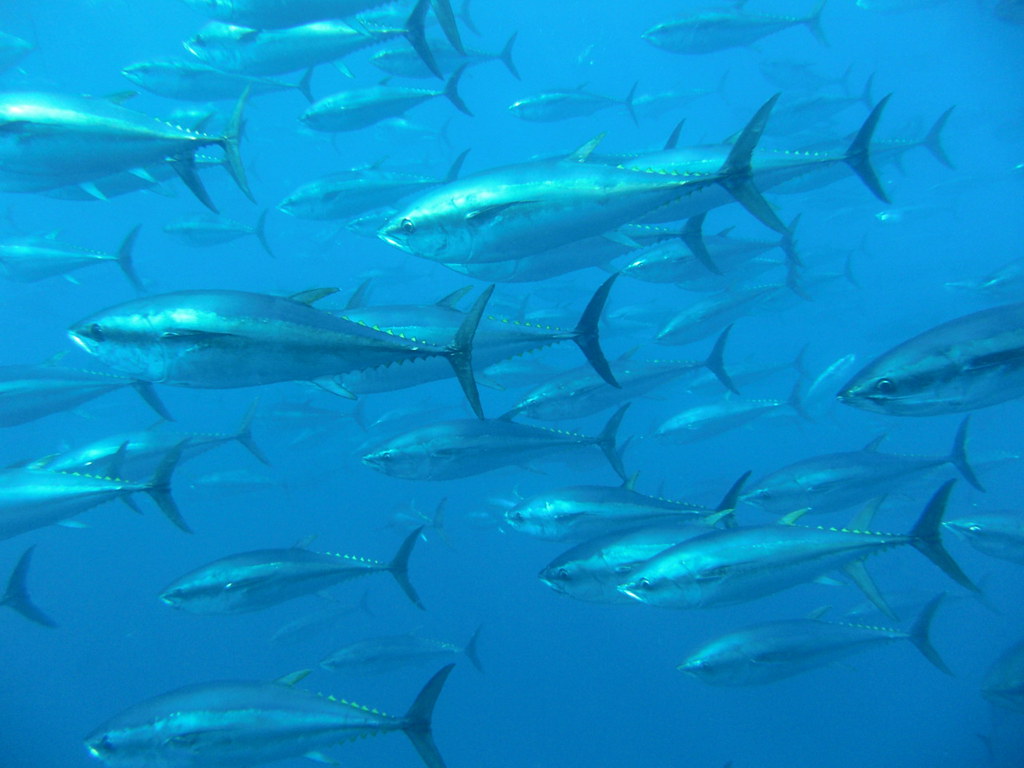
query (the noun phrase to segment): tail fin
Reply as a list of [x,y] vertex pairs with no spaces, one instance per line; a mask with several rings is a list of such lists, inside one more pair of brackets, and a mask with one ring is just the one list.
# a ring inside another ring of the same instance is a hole
[[599,321],[612,286],[618,277],[618,272],[610,277],[597,289],[585,308],[573,332],[573,340],[582,352],[592,367],[604,381],[616,388],[621,388],[614,375],[600,345],[599,334]]
[[134,269],[132,258],[132,253],[134,245],[141,227],[141,225],[137,225],[127,234],[119,247],[116,255],[117,263],[137,291],[142,292],[145,290],[141,281]]
[[826,47],[830,46],[821,25],[821,16],[828,0],[820,0],[818,5],[809,17],[803,21],[811,33],[819,43]]
[[6,590],[0,598],[0,605],[5,605],[16,611],[29,620],[46,627],[57,627],[56,623],[38,608],[32,601],[27,588],[27,573],[29,568],[34,545],[26,549],[13,570],[8,582]]
[[631,118],[635,125],[639,126],[638,119],[634,107],[634,102],[637,88],[639,84],[639,81],[633,83],[633,85],[622,103],[626,108],[629,113]]
[[484,418],[483,411],[472,367],[472,342],[487,304],[494,290],[493,284],[484,291],[464,318],[451,345],[447,349],[445,354],[475,414],[480,418]]
[[933,617],[944,596],[940,594],[931,600],[922,610],[912,625],[908,638],[927,660],[941,671],[948,675],[953,676],[953,672],[948,667],[932,645],[930,639],[930,628]]
[[258,218],[254,233],[266,253],[272,258],[276,258],[276,255],[271,248],[266,238],[265,225],[268,212],[265,208]]
[[170,449],[156,469],[151,479],[144,489],[145,493],[150,496],[167,518],[180,529],[188,534],[193,532],[183,518],[171,494],[171,481],[173,473],[180,460],[185,447],[189,440],[185,439]]
[[517,38],[518,32],[514,32],[509,38],[498,57],[514,78],[521,81],[521,77],[519,73],[512,57],[513,47]]
[[405,28],[405,37],[427,67],[437,78],[443,78],[441,71],[426,40],[425,31],[425,17],[431,0],[418,0],[415,6],[406,21]]
[[470,10],[470,0],[464,0],[459,13],[459,17],[468,29],[478,36],[482,36],[472,17]]
[[311,88],[312,77],[315,67],[310,67],[295,86],[307,101],[311,104],[315,102],[315,98],[313,95]]
[[423,529],[422,525],[410,533],[403,542],[393,559],[388,565],[387,569],[395,579],[412,603],[422,610],[426,610],[409,579],[408,570],[408,559]]
[[739,477],[726,492],[716,508],[717,513],[726,513],[717,518],[722,519],[727,528],[732,528],[736,526],[734,511],[739,502],[743,487],[753,472],[748,470]]
[[175,421],[174,417],[168,411],[158,396],[152,384],[148,382],[137,380],[130,385],[148,405],[163,419],[169,421]]
[[720,177],[717,181],[745,208],[760,221],[772,229],[781,233],[786,231],[785,226],[769,204],[753,184],[751,162],[752,154],[762,135],[772,110],[780,95],[776,94],[762,106],[739,134],[726,160],[718,172]]
[[689,218],[680,233],[680,237],[686,246],[702,265],[711,272],[719,275],[723,274],[719,267],[714,262],[707,248],[703,238],[702,229],[706,216],[706,212]]
[[967,437],[970,415],[963,419],[958,428],[950,454],[949,461],[972,486],[980,491],[985,491],[969,462],[966,449]]
[[872,94],[873,81],[875,76],[873,72],[867,79],[866,81],[859,100],[870,110],[874,107],[874,100]]
[[468,65],[463,65],[450,77],[445,86],[443,93],[453,104],[458,110],[471,117],[474,116],[460,96],[457,89],[460,80]]
[[404,717],[402,729],[414,746],[427,768],[445,768],[445,764],[433,740],[431,725],[433,710],[442,689],[455,664],[449,664],[437,672],[423,687]]
[[954,167],[945,151],[941,141],[941,135],[955,107],[951,107],[942,113],[934,123],[924,138],[921,143],[940,163],[952,170]]
[[432,519],[431,526],[440,538],[449,548],[453,548],[444,525],[447,500],[446,496],[438,502]]
[[482,627],[478,626],[464,648],[463,651],[477,670],[484,674],[484,669],[478,655],[478,643],[480,632]]
[[852,169],[875,196],[886,203],[891,202],[885,192],[871,163],[870,152],[870,145],[875,129],[883,111],[892,94],[888,94],[874,107],[864,122],[846,151],[844,161]]
[[711,371],[726,388],[735,394],[739,394],[738,390],[728,374],[725,368],[723,355],[725,346],[733,326],[731,323],[718,337],[709,355],[703,363],[704,367]]
[[243,418],[238,430],[233,438],[244,447],[259,461],[265,465],[270,466],[270,462],[260,448],[257,446],[252,437],[251,426],[259,405],[259,399],[253,400],[253,402]]
[[797,214],[790,223],[786,232],[782,233],[778,246],[784,253],[788,262],[802,267],[803,263],[796,249],[796,243],[794,237],[795,230],[800,221],[801,215]]
[[431,0],[431,4],[437,19],[447,40],[457,52],[465,56],[466,51],[461,40],[456,21],[456,17],[451,4],[451,0]]
[[255,199],[248,185],[239,150],[239,143],[243,128],[243,113],[253,87],[249,84],[243,92],[236,103],[225,132],[219,142],[225,154],[226,166],[229,173],[246,197],[255,204]]
[[801,377],[798,376],[787,399],[787,405],[791,408],[804,420],[813,423],[815,421],[812,415],[806,409],[801,393]]
[[950,493],[956,481],[950,480],[941,486],[928,503],[911,532],[912,545],[941,569],[955,581],[971,591],[980,592],[978,588],[961,569],[944,548],[941,541],[941,524]]
[[214,213],[220,212],[209,196],[197,172],[194,156],[188,155],[173,158],[169,160],[172,169],[186,186],[200,202]]
[[595,442],[606,456],[613,469],[624,481],[628,479],[623,463],[621,454],[617,449],[617,433],[622,420],[630,405],[626,403],[609,419],[599,436],[595,438]]

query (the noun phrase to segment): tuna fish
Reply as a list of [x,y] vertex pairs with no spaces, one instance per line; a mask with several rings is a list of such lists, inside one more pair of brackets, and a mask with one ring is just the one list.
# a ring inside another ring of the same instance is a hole
[[[427,44],[441,73],[451,73],[463,66],[473,66],[493,61],[501,61],[514,78],[521,79],[512,56],[513,49],[518,33],[512,33],[501,52],[491,53],[467,48],[465,55],[461,55],[452,48],[439,41],[428,40]],[[415,49],[405,47],[385,49],[377,52],[370,57],[370,63],[391,75],[414,78],[428,78],[436,76]]]
[[244,193],[251,198],[238,150],[238,141],[247,90],[238,101],[227,130],[221,137],[192,131],[102,99],[57,94],[7,92],[0,97],[0,190],[12,192],[41,192],[71,185],[84,185],[120,172],[167,161],[201,202],[215,210],[196,172],[194,157],[197,150],[210,145],[220,146],[225,153],[228,170]]
[[938,669],[948,675],[952,673],[932,646],[929,636],[930,623],[941,600],[941,595],[928,603],[917,618],[909,632],[883,627],[823,621],[819,617],[762,624],[727,634],[708,643],[692,653],[677,669],[712,685],[739,686],[764,684],[791,677],[851,656],[872,647],[903,639],[908,640]]
[[798,379],[788,400],[726,398],[717,402],[687,409],[669,418],[657,427],[654,434],[658,439],[667,443],[684,444],[706,439],[746,425],[757,419],[774,414],[793,412],[806,420],[812,420],[804,408],[800,395],[800,383]]
[[651,45],[673,53],[686,54],[705,54],[736,47],[747,47],[765,37],[795,26],[806,26],[819,42],[827,45],[821,26],[821,15],[827,0],[822,0],[808,17],[778,16],[746,13],[737,5],[735,9],[699,11],[679,19],[658,24],[641,35]]
[[9,578],[5,591],[0,597],[0,606],[6,606],[16,611],[30,621],[51,628],[57,626],[55,622],[37,607],[32,601],[27,588],[27,575],[34,549],[34,544],[24,551]]
[[447,82],[443,90],[432,90],[397,86],[386,84],[340,92],[315,102],[299,118],[307,127],[317,131],[332,132],[350,131],[365,128],[387,119],[400,116],[410,109],[437,97],[444,96],[460,111],[469,116],[473,116],[458,92],[458,84],[465,67],[456,71]]
[[508,107],[509,111],[518,118],[532,122],[554,122],[569,119],[590,116],[606,109],[621,106],[627,110],[636,124],[637,120],[633,107],[637,84],[634,84],[624,100],[586,92],[582,87],[572,91],[550,91],[518,100]]
[[944,526],[966,541],[977,550],[992,557],[1024,565],[1024,520],[1019,513],[1005,512],[980,514],[945,522]]
[[89,754],[112,768],[136,768],[144,765],[165,768],[225,768],[260,765],[279,760],[307,756],[325,762],[329,760],[318,751],[354,739],[396,731],[405,733],[428,768],[444,768],[444,762],[432,738],[431,723],[434,705],[454,664],[442,668],[428,681],[404,716],[396,717],[347,701],[301,691],[291,685],[309,673],[297,674],[276,682],[215,682],[185,687],[148,700],[123,711],[90,734],[84,741]]
[[231,291],[201,290],[172,293],[121,304],[91,316],[74,325],[69,334],[75,343],[119,371],[132,373],[143,380],[188,387],[213,388],[247,387],[284,381],[311,381],[328,390],[342,395],[334,378],[344,373],[424,357],[447,357],[476,412],[482,413],[470,362],[472,339],[491,292],[489,288],[465,316],[454,337],[431,343],[372,328],[315,309],[302,301],[266,295]]
[[812,513],[825,513],[841,510],[890,493],[911,482],[921,479],[947,464],[952,464],[976,489],[983,489],[968,460],[966,450],[968,420],[964,419],[958,428],[950,455],[937,457],[908,456],[880,453],[877,439],[860,451],[827,454],[800,461],[769,474],[755,483],[753,489],[742,499],[772,513],[780,514],[797,509],[806,509]]
[[116,253],[96,251],[62,243],[51,237],[22,237],[0,240],[0,273],[8,279],[20,282],[32,282],[59,275],[67,275],[72,271],[103,262],[115,262],[135,288],[142,292],[143,286],[133,267],[132,250],[140,228],[136,226],[125,237]]
[[10,538],[19,534],[64,521],[107,501],[121,499],[133,510],[138,511],[130,495],[141,492],[149,495],[171,522],[185,532],[191,532],[181,515],[171,494],[170,483],[173,472],[180,458],[183,445],[179,445],[168,452],[149,481],[134,481],[75,472],[63,472],[31,467],[17,467],[0,470],[0,539]]
[[477,653],[479,627],[463,647],[450,642],[421,637],[411,634],[370,638],[336,649],[320,662],[321,667],[330,671],[353,675],[372,675],[389,673],[410,666],[418,666],[456,659],[465,655],[478,670],[484,671]]
[[625,471],[616,444],[617,430],[628,406],[623,406],[609,420],[600,434],[596,436],[530,426],[502,419],[480,420],[457,420],[437,423],[416,429],[389,439],[362,457],[363,463],[392,477],[420,480],[446,480],[466,477],[576,449],[597,446],[605,455],[615,472],[625,480]]
[[245,236],[255,236],[266,253],[272,257],[275,255],[266,238],[265,227],[267,213],[265,210],[259,217],[254,227],[222,217],[206,215],[193,216],[173,222],[164,226],[163,231],[179,238],[191,246],[200,247],[207,247],[231,242]]
[[693,538],[665,551],[643,564],[617,589],[639,601],[664,607],[689,608],[721,606],[746,602],[814,580],[841,567],[887,615],[892,615],[863,566],[863,560],[869,555],[903,545],[910,545],[922,553],[956,582],[973,591],[977,588],[944,549],[941,540],[941,522],[954,481],[947,481],[932,497],[909,534],[891,534],[856,529],[844,529],[802,526],[791,523],[802,511],[792,514],[781,524],[718,530]]
[[5,32],[0,32],[0,73],[12,67],[20,61],[31,52],[33,48],[32,44],[27,41]]
[[409,557],[422,529],[417,529],[406,537],[393,559],[387,562],[349,555],[313,552],[298,546],[287,549],[258,550],[229,556],[209,563],[184,575],[165,588],[160,595],[160,600],[169,606],[196,614],[231,614],[257,611],[377,572],[390,573],[413,604],[420,609],[424,607],[410,581],[408,574]]
[[950,321],[924,332],[884,353],[859,371],[836,395],[840,402],[873,412],[899,416],[926,416],[970,411],[1024,396],[1024,302],[985,310]]
[[310,103],[314,100],[310,90],[311,68],[298,83],[290,83],[223,71],[197,61],[187,61],[169,59],[134,63],[122,69],[122,75],[139,87],[154,94],[175,100],[203,102],[237,99],[248,87],[253,95],[297,89]]
[[1024,640],[1006,649],[987,672],[982,688],[982,695],[993,705],[1024,714]]
[[57,367],[51,363],[33,366],[0,366],[0,427],[23,424],[51,414],[70,409],[109,392],[131,386],[162,419],[173,420],[149,382],[110,374]]

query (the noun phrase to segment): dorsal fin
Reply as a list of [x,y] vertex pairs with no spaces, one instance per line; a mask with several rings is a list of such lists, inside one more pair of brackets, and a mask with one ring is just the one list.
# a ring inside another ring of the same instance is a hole
[[291,545],[290,549],[305,549],[317,538],[317,534],[308,534]]
[[459,301],[473,289],[474,285],[468,285],[450,293],[443,297],[435,303],[436,306],[455,309]]
[[874,438],[866,444],[862,450],[866,452],[877,452],[882,443],[887,438],[887,433],[884,433]]
[[577,162],[581,163],[586,162],[589,157],[605,137],[607,133],[604,132],[582,145],[569,155],[566,159],[571,162]]
[[346,310],[364,307],[365,300],[372,278],[367,278],[355,290],[345,306]]
[[680,134],[686,120],[684,119],[678,122],[670,134],[664,146],[664,150],[672,150],[677,147]]
[[793,525],[801,518],[810,511],[810,507],[806,507],[801,509],[796,510],[785,515],[779,519],[778,523],[782,525]]
[[634,491],[636,486],[637,481],[639,476],[639,471],[636,471],[632,476],[624,480],[621,487],[625,489],[630,491]]
[[326,297],[336,293],[340,290],[335,287],[322,287],[299,292],[286,297],[292,300],[311,306]]
[[809,612],[805,618],[808,620],[815,621],[820,620],[831,608],[831,606],[822,606]]
[[860,531],[866,531],[870,530],[873,518],[884,502],[887,497],[883,495],[869,501],[851,521],[849,527],[851,530]]

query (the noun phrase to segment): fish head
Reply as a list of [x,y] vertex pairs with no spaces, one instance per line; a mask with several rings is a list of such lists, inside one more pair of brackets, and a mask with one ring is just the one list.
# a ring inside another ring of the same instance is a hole
[[242,53],[241,47],[245,44],[251,44],[259,38],[259,31],[214,21],[206,24],[193,36],[182,43],[185,49],[205,63],[221,67],[237,67]]
[[408,441],[397,439],[365,454],[362,458],[363,463],[375,470],[391,476],[412,479],[430,479],[436,463],[426,446],[414,440]]
[[527,500],[505,511],[505,519],[509,526],[519,532],[539,538],[556,540],[564,537],[565,527],[561,522],[565,519],[559,513],[558,499],[550,499],[541,497]]
[[143,86],[148,80],[153,69],[153,65],[145,62],[130,64],[121,70],[121,74],[130,81],[136,85]]
[[619,592],[640,602],[666,607],[697,607],[701,605],[701,593],[698,583],[693,579],[679,573],[677,569],[671,576],[667,573],[660,573],[655,562],[653,567],[646,567],[632,575],[630,579],[616,587]]
[[162,381],[167,377],[168,363],[166,345],[161,343],[161,334],[153,321],[153,317],[146,309],[146,300],[141,300],[120,305],[89,316],[71,326],[68,333],[72,341],[85,351],[118,372],[146,381]]
[[412,205],[398,210],[378,232],[378,238],[410,254],[440,262],[459,262],[465,260],[465,255],[471,251],[472,238],[471,227],[467,225],[464,215],[456,201],[450,197],[431,195],[423,198]]
[[897,347],[892,353],[884,355],[869,364],[850,379],[835,396],[841,403],[872,412],[894,415],[924,415],[948,413],[957,411],[965,396],[962,377],[957,376],[957,365],[940,353],[907,354]]

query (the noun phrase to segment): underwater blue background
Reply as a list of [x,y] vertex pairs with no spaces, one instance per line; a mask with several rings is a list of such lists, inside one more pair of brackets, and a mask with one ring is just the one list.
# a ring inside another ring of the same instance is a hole
[[[413,631],[462,643],[480,623],[483,675],[461,661],[443,693],[435,715],[435,738],[450,768],[547,768],[575,766],[720,766],[731,759],[737,768],[1024,765],[1024,728],[1019,715],[993,710],[977,691],[986,669],[1004,648],[1024,636],[1021,567],[985,557],[947,535],[948,549],[985,591],[990,608],[972,599],[914,551],[890,551],[867,564],[885,594],[949,592],[934,626],[933,643],[958,676],[945,678],[902,642],[767,687],[707,687],[673,669],[699,643],[745,624],[804,615],[822,604],[843,611],[863,600],[853,587],[810,584],[751,604],[698,612],[581,603],[553,593],[536,578],[537,571],[570,544],[535,540],[504,528],[497,500],[575,484],[616,482],[598,452],[449,482],[411,482],[379,475],[358,461],[366,436],[350,417],[294,424],[271,415],[275,403],[304,401],[348,415],[353,403],[293,382],[250,390],[159,389],[180,431],[233,430],[256,395],[262,408],[253,432],[274,465],[265,471],[237,444],[220,448],[180,468],[173,490],[195,536],[175,531],[144,499],[145,517],[112,503],[82,515],[86,528],[47,527],[0,543],[0,570],[6,574],[27,544],[37,545],[29,583],[34,600],[61,625],[52,632],[0,611],[0,768],[96,766],[81,744],[86,733],[127,706],[181,685],[217,679],[269,679],[314,665],[333,648],[364,637]],[[466,171],[566,152],[607,131],[601,152],[659,148],[678,119],[686,118],[682,143],[714,142],[734,133],[776,89],[758,71],[759,60],[802,59],[838,76],[850,65],[853,93],[874,72],[874,98],[893,92],[878,135],[918,137],[945,108],[957,106],[942,138],[955,171],[916,149],[899,168],[879,168],[893,205],[875,200],[855,177],[801,195],[768,195],[785,221],[800,213],[799,250],[812,273],[841,273],[848,253],[860,288],[837,278],[811,290],[813,300],[737,322],[726,361],[788,362],[807,344],[807,365],[816,372],[850,352],[862,363],[901,340],[986,303],[943,284],[981,275],[1024,252],[1024,98],[1024,29],[998,21],[987,3],[962,0],[883,13],[832,0],[823,14],[829,48],[798,27],[743,48],[702,56],[676,56],[644,43],[642,31],[692,6],[670,1],[475,0],[471,11],[483,38],[462,29],[467,45],[496,52],[514,30],[521,83],[495,62],[467,70],[460,91],[476,117],[460,115],[439,98],[409,117],[448,136],[414,138],[375,128],[332,136],[301,130],[302,97],[289,91],[251,100],[242,152],[259,207],[248,203],[222,172],[203,177],[224,215],[247,224],[301,183],[326,172],[376,162],[442,176],[457,152],[471,147]],[[328,223],[301,221],[271,210],[266,230],[278,257],[270,260],[251,237],[211,249],[190,248],[160,231],[164,224],[203,208],[177,181],[173,197],[141,192],[103,202],[68,202],[31,195],[0,194],[5,234],[59,232],[62,240],[109,251],[139,222],[136,268],[152,292],[213,287],[286,294],[318,286],[339,286],[338,307],[366,276],[374,276],[369,303],[431,302],[473,280]],[[632,405],[621,435],[635,435],[625,461],[642,490],[712,504],[746,468],[758,476],[802,457],[857,448],[885,432],[885,451],[940,455],[948,451],[959,418],[893,419],[847,408],[823,396],[814,425],[778,417],[690,446],[663,446],[647,438],[657,423],[696,399],[671,385]],[[188,570],[235,551],[286,546],[315,533],[314,548],[388,559],[410,526],[395,517],[412,506],[428,515],[445,497],[450,548],[430,530],[412,555],[411,576],[429,610],[417,611],[385,575],[333,589],[340,602],[355,606],[366,589],[372,616],[355,610],[331,628],[286,645],[269,641],[278,626],[320,608],[314,597],[239,616],[196,616],[171,610],[156,599],[164,585]],[[35,50],[0,82],[6,89],[105,94],[130,88],[119,69],[135,61],[188,54],[180,46],[205,20],[177,0],[8,0],[0,5],[0,29],[34,42]],[[57,278],[30,284],[0,282],[0,362],[32,364],[66,350],[65,365],[91,365],[65,336],[70,323],[135,295],[114,265],[76,272],[77,285]],[[79,408],[0,432],[0,462],[10,464],[153,423],[153,413],[130,391],[118,391]],[[949,518],[977,509],[1020,509],[1023,404],[1015,400],[974,414],[970,450],[989,492],[957,485]],[[699,87],[713,92],[635,126],[623,108],[558,123],[523,123],[506,106],[528,94],[586,84],[588,91],[622,98],[638,80],[639,92]],[[427,667],[378,677],[346,677],[317,670],[304,686],[400,714],[433,670]],[[606,274],[592,268],[536,284],[499,285],[495,297],[576,316]],[[364,397],[366,421],[411,406],[428,412],[425,421],[470,415],[455,382]],[[333,753],[343,765],[418,766],[416,753],[399,735],[342,746]],[[664,307],[666,318],[696,298],[673,287],[618,280],[609,311],[637,304]],[[940,479],[936,474],[887,505],[877,527],[906,531]],[[274,481],[256,490],[189,487],[202,474],[249,467]],[[744,236],[772,236],[737,205],[710,214],[707,232],[735,225]],[[641,343],[645,334],[607,323],[603,339],[610,357]],[[333,66],[323,65],[312,80],[318,98],[351,85]],[[793,383],[789,371],[743,392],[752,396],[783,398]],[[489,416],[507,410],[525,390],[482,390]],[[583,363],[577,350],[557,346],[540,357],[557,371]],[[750,11],[807,13],[803,0],[752,0]],[[345,60],[360,84],[380,79],[364,51]],[[152,114],[168,113],[174,103],[142,92],[128,106]],[[867,111],[858,106],[844,113],[825,139],[856,130]],[[596,435],[605,414],[563,426]],[[711,340],[670,352],[672,357],[704,357]],[[764,512],[742,506],[740,520],[767,523]],[[991,740],[994,764],[978,734]]]

